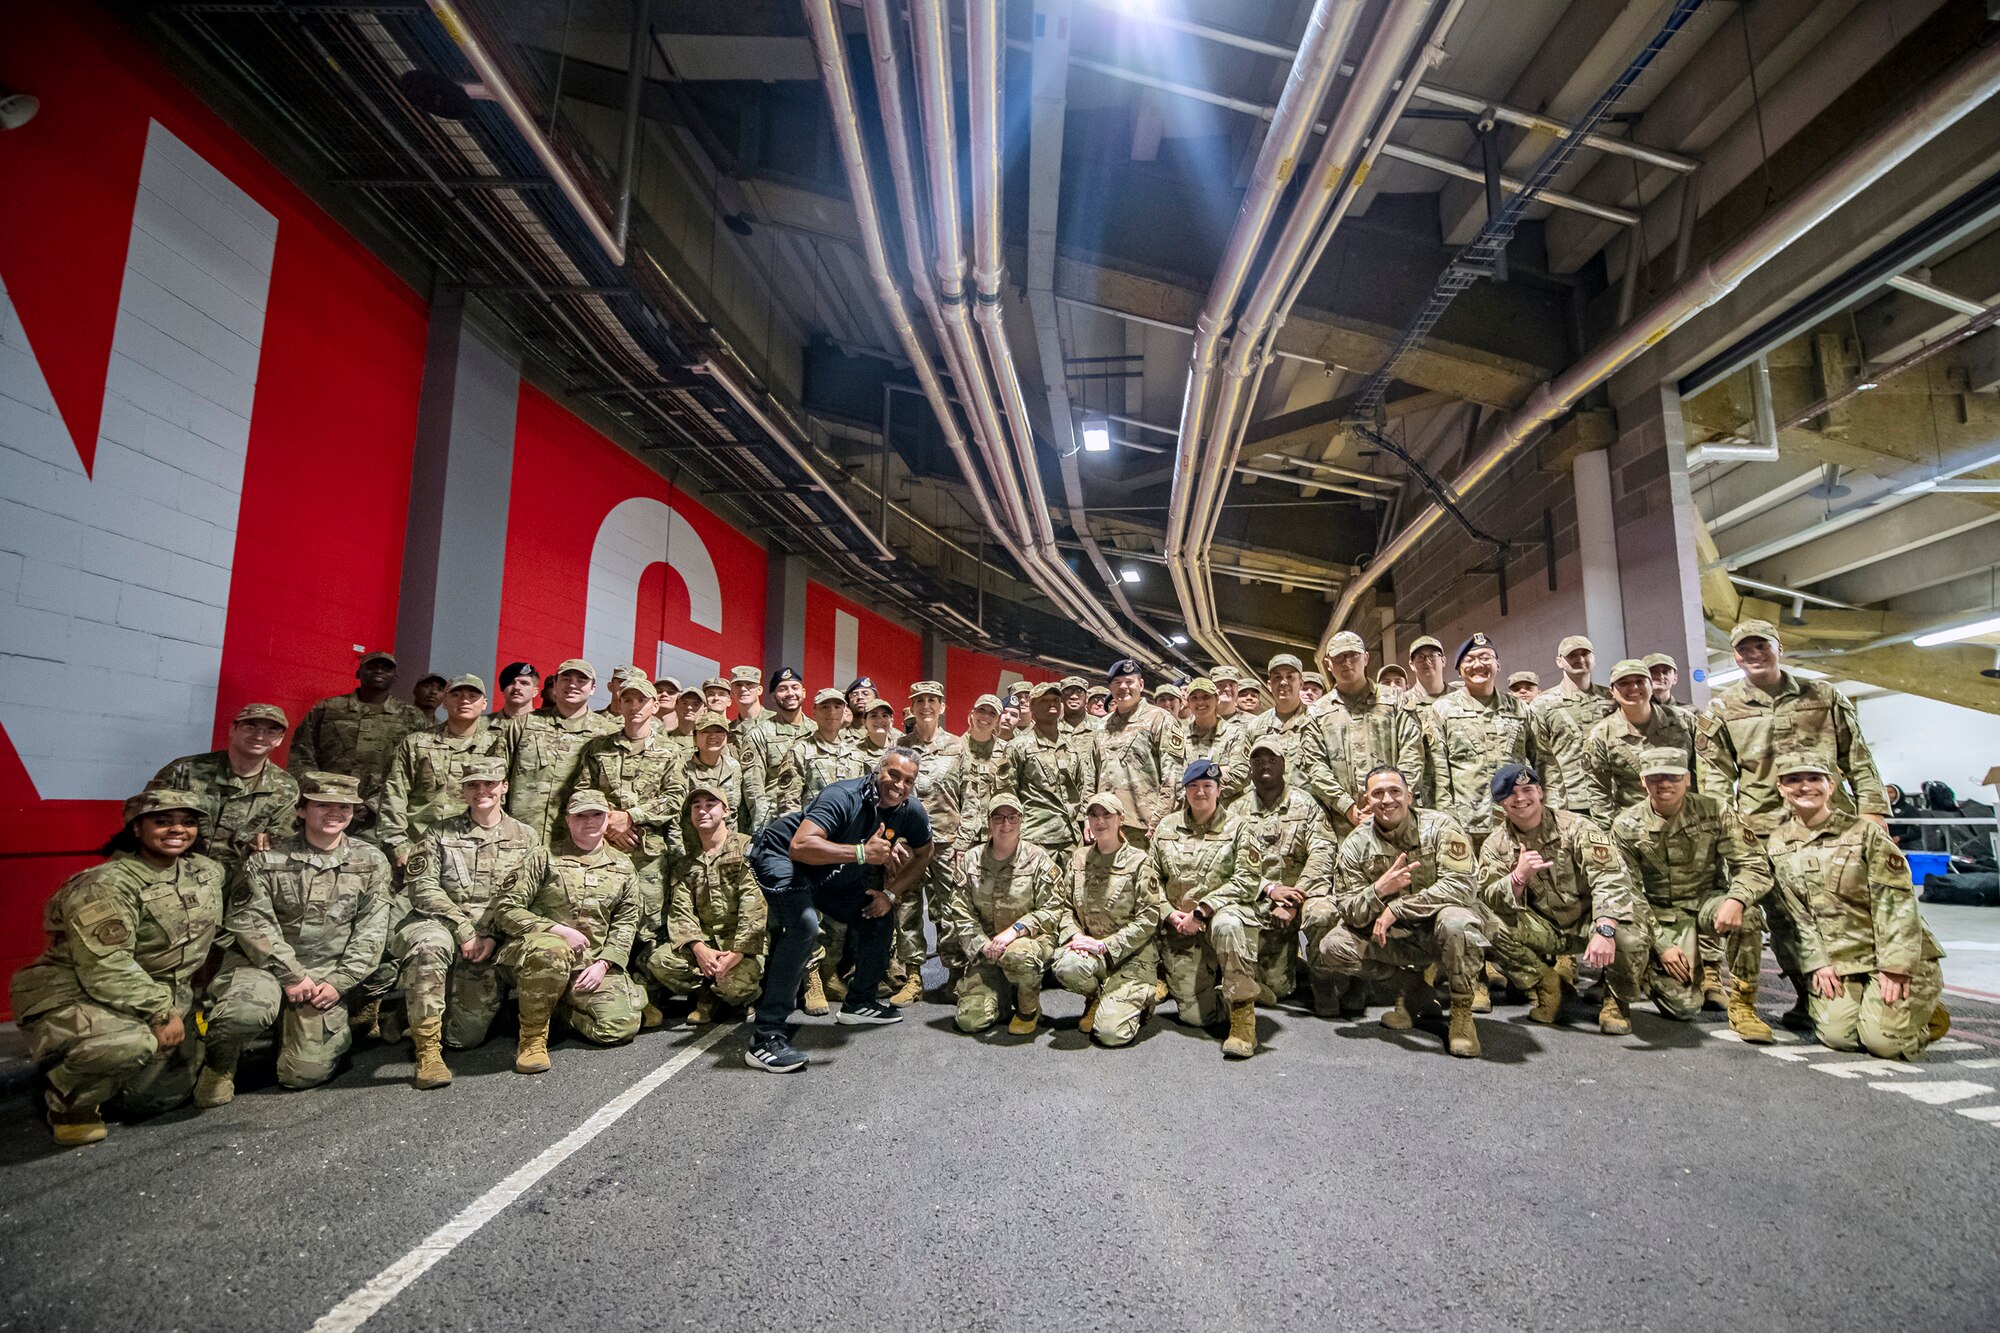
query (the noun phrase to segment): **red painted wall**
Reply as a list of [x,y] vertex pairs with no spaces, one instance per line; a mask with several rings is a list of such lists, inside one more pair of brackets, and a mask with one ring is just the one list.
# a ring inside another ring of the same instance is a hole
[[943,683],[947,692],[947,715],[953,730],[959,729],[965,715],[978,695],[997,692],[1003,671],[1029,683],[1060,679],[1061,673],[1037,666],[1004,659],[994,655],[958,646],[948,646],[946,654],[946,677]]
[[844,690],[854,676],[835,676],[836,611],[847,613],[858,620],[856,675],[871,677],[879,694],[896,705],[899,721],[911,686],[923,673],[921,635],[816,582],[808,581],[805,608],[805,661],[801,668],[810,693],[827,686]]

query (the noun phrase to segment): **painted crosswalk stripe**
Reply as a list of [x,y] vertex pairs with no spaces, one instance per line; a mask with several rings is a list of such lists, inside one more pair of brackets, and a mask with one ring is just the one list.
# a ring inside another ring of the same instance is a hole
[[1980,1107],[1964,1108],[1956,1108],[1956,1113],[1970,1119],[2000,1125],[2000,1104]]
[[2000,1069],[2000,1057],[1991,1057],[1978,1059],[1950,1062],[1949,1067],[1953,1069],[1984,1070],[1991,1069]]
[[1937,1105],[1992,1094],[1992,1086],[1967,1081],[1905,1082],[1872,1083],[1876,1089],[1896,1092],[1926,1104]]
[[1980,1043],[1957,1038],[1947,1037],[1932,1043],[1928,1049],[1934,1051],[1954,1051],[1987,1049]]

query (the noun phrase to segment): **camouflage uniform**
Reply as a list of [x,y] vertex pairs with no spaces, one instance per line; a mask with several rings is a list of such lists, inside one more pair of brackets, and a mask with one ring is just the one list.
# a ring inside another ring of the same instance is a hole
[[[187,1099],[202,1061],[203,1045],[194,1021],[192,978],[207,959],[222,919],[223,868],[199,854],[183,854],[165,869],[156,869],[139,855],[123,852],[66,880],[44,907],[45,951],[13,975],[10,1002],[31,1059],[47,1071],[46,1105],[55,1113],[88,1111],[110,1102],[139,1115],[167,1110]],[[184,1019],[185,1037],[177,1048],[161,1049],[152,1029],[177,1015]]]
[[[960,829],[959,786],[950,776],[963,749],[963,740],[940,727],[928,742],[919,742],[913,734],[903,734],[894,743],[917,751],[919,767],[914,794],[928,815],[937,849],[920,882],[922,893],[905,892],[896,903],[892,979],[901,980],[913,972],[920,972],[927,949],[923,923],[926,904],[933,923],[941,922],[945,900],[951,891],[951,867],[945,851],[956,843]],[[938,943],[941,960],[951,967],[963,963],[940,926]]]
[[768,802],[768,788],[774,764],[772,753],[773,730],[770,711],[762,710],[752,719],[737,718],[729,723],[729,749],[741,767],[743,822],[737,826],[747,833],[753,833],[772,817]]
[[1323,848],[1329,859],[1338,849],[1338,834],[1322,806],[1308,795],[1287,785],[1273,804],[1265,806],[1253,787],[1229,807],[1230,816],[1238,823],[1240,839],[1236,855],[1236,900],[1255,913],[1260,929],[1256,950],[1260,983],[1277,999],[1289,995],[1296,988],[1296,963],[1304,917],[1303,903],[1290,925],[1279,924],[1271,914],[1271,902],[1263,896],[1263,884],[1275,882],[1290,887],[1302,887],[1301,879],[1314,848]]
[[669,743],[656,727],[641,741],[627,736],[622,726],[617,732],[595,738],[585,745],[576,784],[603,792],[614,809],[628,813],[640,838],[638,847],[627,854],[640,866],[677,854],[682,845],[682,818],[688,795],[687,752]]
[[481,935],[498,941],[501,933],[492,913],[492,899],[509,876],[540,843],[529,826],[503,813],[493,828],[482,828],[464,811],[434,825],[413,851],[405,868],[405,888],[412,910],[391,938],[391,954],[401,963],[400,978],[408,1019],[413,1029],[429,1020],[440,1020],[443,1046],[473,1048],[485,1041],[502,1002],[504,991],[495,956],[480,964],[464,959],[459,948]]
[[698,843],[673,857],[667,870],[666,945],[650,952],[645,965],[649,977],[674,994],[692,994],[711,982],[697,968],[690,946],[697,941],[721,951],[741,953],[742,958],[711,985],[715,996],[725,1004],[741,1007],[753,1005],[760,996],[767,939],[767,904],[748,860],[750,835],[729,831],[717,852],[704,852]]
[[[1642,916],[1624,860],[1606,832],[1586,818],[1546,805],[1534,830],[1519,830],[1503,814],[1481,849],[1477,883],[1487,918],[1493,960],[1516,988],[1532,993],[1558,958],[1580,954],[1589,943],[1597,920],[1609,918],[1615,923],[1614,960],[1604,971],[1611,992],[1628,1007],[1636,997],[1650,954]],[[1522,850],[1534,850],[1552,864],[1529,877],[1522,899],[1515,896],[1510,878]]]
[[[1468,1004],[1483,971],[1485,938],[1474,886],[1476,867],[1472,842],[1454,820],[1442,812],[1412,808],[1394,833],[1382,833],[1371,819],[1346,836],[1328,868],[1324,856],[1313,856],[1301,878],[1308,895],[1305,924],[1308,937],[1319,933],[1319,941],[1306,957],[1317,980],[1359,976],[1369,981],[1389,981],[1437,962],[1455,1002]],[[1401,854],[1418,861],[1408,888],[1384,900],[1373,886]],[[1375,946],[1370,933],[1384,907],[1397,909],[1385,946]]]
[[1510,763],[1529,762],[1540,772],[1551,767],[1530,736],[1527,717],[1518,700],[1503,690],[1496,690],[1484,701],[1463,690],[1451,692],[1430,707],[1431,731],[1434,740],[1433,771],[1437,786],[1433,794],[1435,808],[1451,815],[1462,831],[1475,840],[1485,837],[1496,819],[1490,793],[1490,781],[1499,768]]
[[1302,703],[1289,717],[1281,718],[1274,708],[1257,714],[1245,725],[1245,750],[1268,738],[1282,747],[1286,761],[1287,785],[1309,794],[1331,813],[1346,796],[1335,784],[1326,749],[1326,738],[1319,725],[1319,718]]
[[174,760],[158,771],[146,786],[187,792],[199,798],[207,854],[221,864],[227,877],[232,877],[256,847],[260,838],[267,836],[273,844],[293,833],[299,789],[297,781],[277,764],[267,761],[258,774],[245,780],[232,771],[226,749]]
[[[1150,1009],[1159,967],[1157,930],[1167,908],[1156,883],[1144,874],[1148,854],[1126,843],[1109,856],[1088,843],[1068,854],[1068,874],[1059,877],[1053,972],[1058,983],[1071,992],[1093,998],[1095,1006],[1092,1033],[1101,1044],[1112,1048],[1134,1041]],[[1107,944],[1104,955],[1089,955],[1066,948],[1068,940],[1084,933]],[[1028,919],[1037,939],[1044,935],[1043,913]]]
[[1670,748],[1685,754],[1690,772],[1694,766],[1694,732],[1684,715],[1654,704],[1651,720],[1643,729],[1633,726],[1619,711],[1592,725],[1585,743],[1583,764],[1589,797],[1589,816],[1599,827],[1610,830],[1618,813],[1647,799],[1639,768],[1639,756],[1649,749]]
[[384,781],[377,841],[384,850],[393,853],[398,847],[414,847],[435,826],[465,811],[462,792],[466,767],[481,759],[503,757],[502,730],[482,716],[466,736],[452,736],[444,724],[405,735],[397,746]]
[[[1025,990],[1040,992],[1062,915],[1060,873],[1052,856],[1024,840],[1011,858],[1003,862],[993,855],[990,842],[981,841],[947,858],[952,881],[939,922],[941,944],[948,934],[958,954],[968,960],[958,986],[954,1022],[961,1032],[974,1033],[994,1026],[1009,1003]],[[981,951],[993,937],[1018,922],[1029,922],[1030,929],[1008,945],[997,962],[986,959]]]
[[1018,733],[1005,749],[1000,779],[1001,788],[1012,792],[1023,806],[1023,838],[1062,860],[1079,844],[1081,802],[1098,790],[1099,752],[1095,729],[1085,728],[1049,740],[1032,728]]
[[554,712],[533,712],[502,723],[502,752],[509,762],[507,813],[529,826],[546,846],[564,836],[564,798],[579,771],[584,747],[591,739],[621,729],[620,720],[586,709],[567,719]]
[[803,810],[821,790],[831,783],[865,775],[852,743],[843,731],[831,742],[821,740],[816,732],[798,740],[788,750],[778,769],[777,781],[767,790],[771,799],[773,817]]
[[961,739],[961,748],[946,779],[953,792],[958,811],[957,847],[962,850],[983,840],[991,800],[999,790],[1006,743],[997,738],[982,742],[968,735]]
[[1195,935],[1180,935],[1163,917],[1159,931],[1164,977],[1182,1023],[1207,1025],[1222,1017],[1215,1003],[1218,973],[1223,1001],[1230,1003],[1257,998],[1258,920],[1254,906],[1238,899],[1235,885],[1238,824],[1219,804],[1210,820],[1199,825],[1185,808],[1162,820],[1142,871],[1141,896],[1163,898],[1167,910],[1193,912],[1205,923]]
[[1541,693],[1527,710],[1529,750],[1539,756],[1535,766],[1543,781],[1546,804],[1587,815],[1592,808],[1584,761],[1585,744],[1593,725],[1617,712],[1617,705],[1607,687],[1591,683],[1579,689],[1571,684],[1566,676],[1558,684]]
[[[725,809],[732,830],[754,835],[758,827],[745,822],[751,812],[741,764],[733,754],[725,749],[718,764],[710,766],[702,762],[697,753],[690,754],[682,771],[684,793],[695,785],[712,785],[725,794]],[[698,835],[684,810],[679,813],[679,845],[684,848],[698,844]]]
[[[1216,726],[1205,734],[1199,731],[1192,719],[1182,722],[1181,747],[1183,766],[1198,759],[1211,759],[1223,770],[1220,801],[1227,807],[1248,789],[1248,746],[1242,721],[1235,718],[1218,718]],[[1176,774],[1175,802],[1177,806],[1185,799],[1178,788],[1178,774]]]
[[[1733,811],[1719,797],[1690,790],[1673,818],[1662,817],[1644,800],[1622,810],[1612,823],[1611,834],[1644,896],[1654,958],[1678,947],[1691,964],[1709,951],[1697,947],[1709,939],[1726,951],[1734,978],[1756,980],[1761,964],[1766,919],[1760,905],[1773,887],[1768,863]],[[1664,1015],[1684,1021],[1691,1019],[1704,1007],[1699,975],[1683,984],[1656,966],[1650,979],[1653,998]],[[1742,924],[1723,942],[1715,929],[1715,913],[1726,898],[1743,904]]]
[[[207,1060],[211,1069],[231,1073],[244,1046],[276,1024],[281,1025],[277,1074],[281,1086],[297,1089],[315,1086],[331,1078],[352,1041],[346,997],[374,972],[382,958],[393,909],[392,875],[387,859],[373,846],[344,835],[338,847],[326,852],[313,847],[302,833],[276,842],[270,850],[252,854],[230,884],[225,924],[233,940],[211,989]],[[306,977],[333,987],[343,998],[328,1009],[285,1000],[282,988]]]
[[[509,939],[497,961],[514,977],[523,1031],[543,1028],[558,1011],[577,1034],[594,1043],[611,1044],[629,1041],[638,1029],[645,1000],[643,990],[625,973],[642,910],[630,859],[603,842],[588,853],[534,848],[508,876],[490,906],[491,917]],[[602,959],[611,965],[598,989],[586,994],[569,990],[574,973]],[[591,947],[580,958],[548,928],[559,923],[583,933]]]
[[403,738],[413,732],[430,729],[435,721],[410,703],[391,694],[376,703],[365,703],[354,692],[321,700],[311,708],[292,734],[286,767],[294,777],[313,771],[326,771],[357,778],[366,805],[348,829],[350,837],[365,816],[371,824],[382,808],[382,787],[386,772]]
[[1128,716],[1113,710],[1102,719],[1099,731],[1100,759],[1098,782],[1092,790],[1107,790],[1118,796],[1124,808],[1126,838],[1143,847],[1163,817],[1173,808],[1178,776],[1184,766],[1180,729],[1175,719],[1163,709],[1142,699]]
[[1351,698],[1335,690],[1323,698],[1319,724],[1328,771],[1328,788],[1335,797],[1328,811],[1339,821],[1333,828],[1348,829],[1360,822],[1349,817],[1354,806],[1365,803],[1365,776],[1376,767],[1389,764],[1401,771],[1414,792],[1424,777],[1423,729],[1417,714],[1400,707],[1384,692],[1370,683],[1361,694]]
[[[1868,1052],[1887,1059],[1916,1059],[1932,1042],[1931,1018],[1942,990],[1941,949],[1920,916],[1907,861],[1882,829],[1850,812],[1836,809],[1815,829],[1787,816],[1770,835],[1767,849],[1778,885],[1797,921],[1802,969],[1808,973],[1830,965],[1840,977],[1841,994],[1830,1001],[1813,992],[1809,1006],[1817,1039],[1831,1049]],[[1893,1004],[1883,1001],[1877,972],[1903,973],[1909,980],[1907,997]]]

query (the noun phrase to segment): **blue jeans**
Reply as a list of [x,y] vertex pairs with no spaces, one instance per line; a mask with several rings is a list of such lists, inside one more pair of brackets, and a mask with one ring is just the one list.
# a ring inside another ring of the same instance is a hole
[[864,888],[809,888],[793,882],[794,865],[786,849],[765,847],[760,840],[752,846],[750,863],[767,900],[770,942],[763,992],[755,1012],[755,1037],[785,1036],[823,916],[848,925],[857,963],[849,989],[849,1003],[872,1000],[887,971],[893,939],[893,915],[868,918],[860,913],[867,900]]

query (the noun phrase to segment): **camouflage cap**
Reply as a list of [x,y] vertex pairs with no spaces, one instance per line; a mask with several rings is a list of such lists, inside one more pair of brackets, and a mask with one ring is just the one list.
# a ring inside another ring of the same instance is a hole
[[839,703],[844,706],[846,702],[846,695],[837,688],[825,687],[816,692],[814,699],[814,707],[829,703]]
[[1184,695],[1191,695],[1198,692],[1214,695],[1218,694],[1215,681],[1208,676],[1196,676],[1185,684],[1183,688]]
[[871,715],[878,711],[887,711],[893,715],[895,711],[895,705],[888,699],[879,695],[862,709],[862,716]]
[[396,659],[393,653],[385,650],[377,650],[364,653],[358,660],[356,669],[378,660],[386,662],[393,668],[396,664]]
[[487,693],[483,681],[479,676],[468,673],[454,678],[449,682],[448,692],[460,689],[472,689],[483,697]]
[[988,708],[997,714],[1003,711],[1003,703],[997,695],[991,694],[982,694],[973,702],[972,709]]
[[1318,685],[1323,691],[1327,685],[1326,678],[1320,673],[1316,671],[1307,671],[1302,674],[1302,682]]
[[1524,670],[1511,673],[1508,679],[1509,687],[1523,684],[1532,685],[1539,688],[1539,678],[1537,672]]
[[1183,688],[1171,683],[1164,683],[1154,688],[1152,695],[1155,699],[1166,698],[1179,699],[1183,697]]
[[693,729],[697,732],[711,728],[727,730],[729,723],[725,715],[712,709],[703,709],[695,715],[692,721]]
[[652,683],[642,674],[637,674],[631,677],[614,681],[614,693],[619,694],[637,692],[647,699],[656,699],[658,693]]
[[614,668],[609,679],[614,683],[636,676],[641,676],[645,674],[635,664],[624,664]]
[[715,690],[728,691],[730,687],[730,682],[722,677],[711,677],[705,679],[701,682],[700,689],[704,692]]
[[1614,684],[1623,679],[1634,676],[1640,677],[1650,681],[1650,672],[1642,661],[1635,659],[1623,659],[1616,663],[1609,674],[1608,682]]
[[1058,683],[1059,689],[1066,691],[1070,689],[1084,690],[1088,689],[1088,681],[1080,676],[1072,675],[1062,678]]
[[1238,680],[1238,692],[1240,696],[1245,694],[1255,696],[1260,694],[1263,683],[1248,677]]
[[1779,754],[1771,770],[1774,777],[1780,778],[1795,773],[1818,773],[1832,778],[1834,770],[1823,760],[1810,752],[1792,751]]
[[474,781],[493,782],[505,781],[507,774],[507,765],[505,759],[497,756],[476,756],[465,761],[461,769],[460,780],[461,784]]
[[1392,674],[1399,679],[1407,680],[1407,674],[1402,666],[1392,662],[1385,665],[1378,670],[1375,680],[1378,684],[1382,683],[1384,678]]
[[555,675],[570,671],[579,672],[594,681],[596,677],[596,672],[593,666],[586,660],[580,658],[564,659],[557,668]]
[[915,682],[910,688],[909,699],[913,701],[919,697],[935,697],[941,700],[945,697],[945,690],[940,682],[928,680]]
[[679,681],[671,676],[658,678],[653,682],[657,695],[673,698],[677,698],[681,692],[682,687]]
[[676,698],[676,703],[684,699],[693,699],[699,702],[703,700],[704,696],[702,690],[697,686],[691,684],[681,687]]
[[1211,668],[1207,675],[1209,679],[1218,684],[1225,683],[1240,684],[1243,678],[1235,668],[1221,663]]
[[611,807],[605,795],[600,791],[588,788],[578,790],[571,795],[566,806],[566,813],[572,815],[591,812],[610,814]]
[[1110,693],[1108,686],[1104,685],[1091,685],[1087,691],[1088,697],[1093,699],[1102,698],[1108,698]]
[[196,815],[198,823],[206,823],[207,818],[199,796],[181,789],[154,786],[126,799],[123,806],[123,822],[129,824],[143,815],[175,810],[188,810]]
[[1641,777],[1662,776],[1685,776],[1689,774],[1688,758],[1685,752],[1669,747],[1648,747],[1639,756],[1638,772]]
[[359,779],[351,776],[320,771],[309,771],[298,776],[298,784],[301,801],[359,806],[365,803],[359,789]]
[[289,728],[289,722],[282,708],[269,703],[250,703],[240,708],[232,719],[232,723],[240,723],[248,721],[261,721],[272,722],[282,727]]
[[1782,645],[1777,627],[1767,620],[1753,620],[1740,621],[1730,632],[1730,642],[1733,649],[1748,638],[1763,638],[1768,640],[1774,645]]
[[1118,818],[1122,824],[1124,817],[1123,807],[1118,796],[1110,792],[1100,792],[1088,798],[1082,805],[1082,813],[1086,815],[1099,810],[1112,814]]
[[1671,656],[1665,653],[1654,653],[1644,657],[1643,662],[1649,671],[1654,668],[1663,666],[1678,673],[1678,666],[1676,660]]
[[1260,751],[1270,752],[1284,758],[1286,754],[1284,747],[1276,740],[1267,736],[1258,739],[1249,746],[1248,754],[1254,754]]
[[1290,653],[1280,653],[1272,657],[1267,664],[1267,678],[1284,668],[1289,668],[1295,671],[1303,671],[1302,661],[1295,655]]
[[1340,631],[1331,637],[1325,650],[1325,656],[1330,657],[1346,652],[1366,652],[1366,646],[1360,635],[1352,631]]
[[732,684],[762,684],[762,674],[760,669],[754,666],[739,665],[731,668],[729,679]]
[[691,785],[688,794],[687,805],[691,807],[693,798],[698,795],[707,795],[726,806],[730,803],[730,797],[720,784],[702,780]]
[[1565,657],[1577,650],[1594,652],[1594,648],[1590,640],[1582,635],[1571,635],[1563,638],[1559,643],[1556,654],[1558,658]]
[[1023,810],[1021,803],[1017,797],[1007,792],[1001,792],[991,798],[988,805],[988,814],[989,818],[995,813],[1005,810],[1020,814]]
[[1045,681],[1036,683],[1029,688],[1028,693],[1030,700],[1038,699],[1051,694],[1060,694],[1064,687],[1058,682]]
[[1417,653],[1426,649],[1434,649],[1442,654],[1444,650],[1443,645],[1435,636],[1425,635],[1417,638],[1409,645],[1408,655],[1413,658]]

